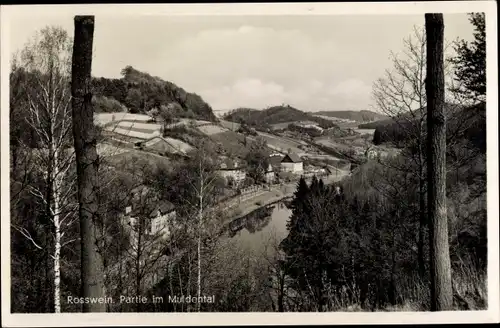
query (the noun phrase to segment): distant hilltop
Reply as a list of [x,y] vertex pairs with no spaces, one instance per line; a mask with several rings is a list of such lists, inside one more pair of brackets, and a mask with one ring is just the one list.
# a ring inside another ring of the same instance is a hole
[[288,124],[294,122],[303,122],[307,121],[316,123],[320,128],[327,129],[337,126],[330,120],[318,117],[312,114],[313,113],[304,112],[288,105],[281,105],[279,106],[272,106],[262,110],[249,108],[238,108],[227,113],[224,117],[225,120],[240,123],[244,123],[251,126],[260,126],[258,127],[270,126],[283,123]]
[[313,113],[314,115],[319,116],[324,116],[346,120],[359,123],[364,123],[371,122],[388,119],[389,117],[385,115],[371,111],[367,110],[356,111],[350,110],[345,110],[343,111],[321,111]]

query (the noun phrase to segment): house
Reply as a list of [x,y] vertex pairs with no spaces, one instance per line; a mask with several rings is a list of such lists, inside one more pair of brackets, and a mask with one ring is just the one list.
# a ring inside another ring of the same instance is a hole
[[155,236],[159,234],[166,238],[170,233],[169,226],[176,220],[176,213],[174,205],[165,200],[159,199],[155,193],[145,186],[139,186],[132,190],[129,204],[125,209],[125,215],[122,216],[122,224],[138,232],[138,223],[141,222],[142,224],[141,230],[144,235]]
[[125,212],[124,223],[132,228],[136,228],[140,218],[142,217],[144,226],[142,228],[145,235],[155,236],[160,235],[165,238],[169,236],[170,232],[169,226],[176,220],[176,213],[174,205],[167,201],[159,200],[150,205],[140,206],[127,206]]
[[243,169],[245,168],[239,160],[235,159],[231,159],[226,157],[222,161],[219,167],[218,173],[228,182],[232,180],[235,185],[239,185],[245,180],[246,176],[246,171]]
[[285,155],[280,164],[281,164],[281,171],[284,172],[288,172],[296,174],[301,174],[303,171],[303,162],[301,158],[297,155],[293,153],[288,153],[290,154]]
[[276,174],[270,162],[266,170],[264,175],[266,182],[270,184],[275,182],[276,178]]

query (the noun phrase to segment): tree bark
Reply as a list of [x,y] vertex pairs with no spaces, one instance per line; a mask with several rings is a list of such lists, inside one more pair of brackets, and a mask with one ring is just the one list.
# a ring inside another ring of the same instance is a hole
[[425,193],[425,185],[424,168],[422,164],[419,163],[420,167],[419,174],[420,172],[419,181],[419,216],[418,245],[418,270],[419,276],[422,281],[425,281],[425,256],[424,249],[425,243],[424,243],[426,223]]
[[[91,72],[94,23],[94,16],[75,16],[74,21],[75,29],[72,62],[72,107],[73,131],[77,168],[78,195],[81,243],[81,266],[82,296],[94,299],[104,297],[104,283],[102,273],[102,260],[98,250],[96,231],[97,231],[98,207],[97,189],[98,185],[98,157],[96,149],[97,135],[93,119],[93,107],[91,103],[92,96],[91,89]],[[105,312],[107,304],[96,302],[83,303],[82,312]]]
[[444,109],[444,75],[443,50],[444,26],[442,14],[425,14],[425,23],[427,38],[427,70],[426,89],[427,97],[428,157],[428,207],[430,228],[429,233],[430,237],[431,281],[431,311],[440,311],[451,310],[453,304],[450,261],[449,252],[447,218],[446,195],[446,121]]

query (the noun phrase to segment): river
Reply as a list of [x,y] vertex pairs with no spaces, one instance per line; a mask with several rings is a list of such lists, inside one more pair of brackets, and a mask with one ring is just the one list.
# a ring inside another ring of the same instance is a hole
[[258,209],[247,215],[228,224],[226,232],[226,236],[232,238],[240,248],[259,253],[263,253],[267,249],[272,252],[272,245],[277,245],[287,236],[288,232],[286,226],[287,221],[291,214],[291,210],[288,209],[283,202],[279,202],[272,205]]

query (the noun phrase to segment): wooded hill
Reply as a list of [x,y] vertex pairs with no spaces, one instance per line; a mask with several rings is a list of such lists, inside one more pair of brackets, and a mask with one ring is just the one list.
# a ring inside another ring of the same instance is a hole
[[313,115],[287,105],[283,106],[273,106],[263,110],[252,109],[248,108],[239,108],[232,111],[225,115],[224,119],[230,121],[240,123],[244,123],[250,126],[255,126],[261,128],[269,127],[270,125],[289,122],[306,121],[312,121],[317,123],[321,127],[325,129],[337,126],[331,121]]
[[95,112],[104,112],[127,111],[133,113],[145,113],[153,108],[158,108],[169,105],[176,110],[175,116],[204,120],[216,121],[216,118],[210,106],[197,94],[188,92],[173,83],[137,70],[130,66],[126,66],[121,72],[123,77],[119,79],[98,78],[94,78],[92,82],[94,96]]
[[[475,105],[466,107],[447,104],[445,107],[447,114],[447,133],[448,139],[464,139],[468,140],[482,151],[486,152],[486,108],[485,103],[479,103]],[[407,142],[412,137],[407,131],[408,127],[415,125],[414,121],[420,119],[417,117],[411,118],[407,114],[406,117],[402,117],[396,121],[392,118],[376,122],[359,125],[360,128],[375,129],[373,142],[377,145],[384,143],[392,143],[396,145],[401,145]],[[424,109],[423,114],[427,111]]]
[[377,121],[389,118],[385,115],[381,114],[371,111],[367,110],[356,111],[348,110],[343,111],[321,111],[313,113],[317,115],[327,116],[336,118],[352,120],[360,123]]

